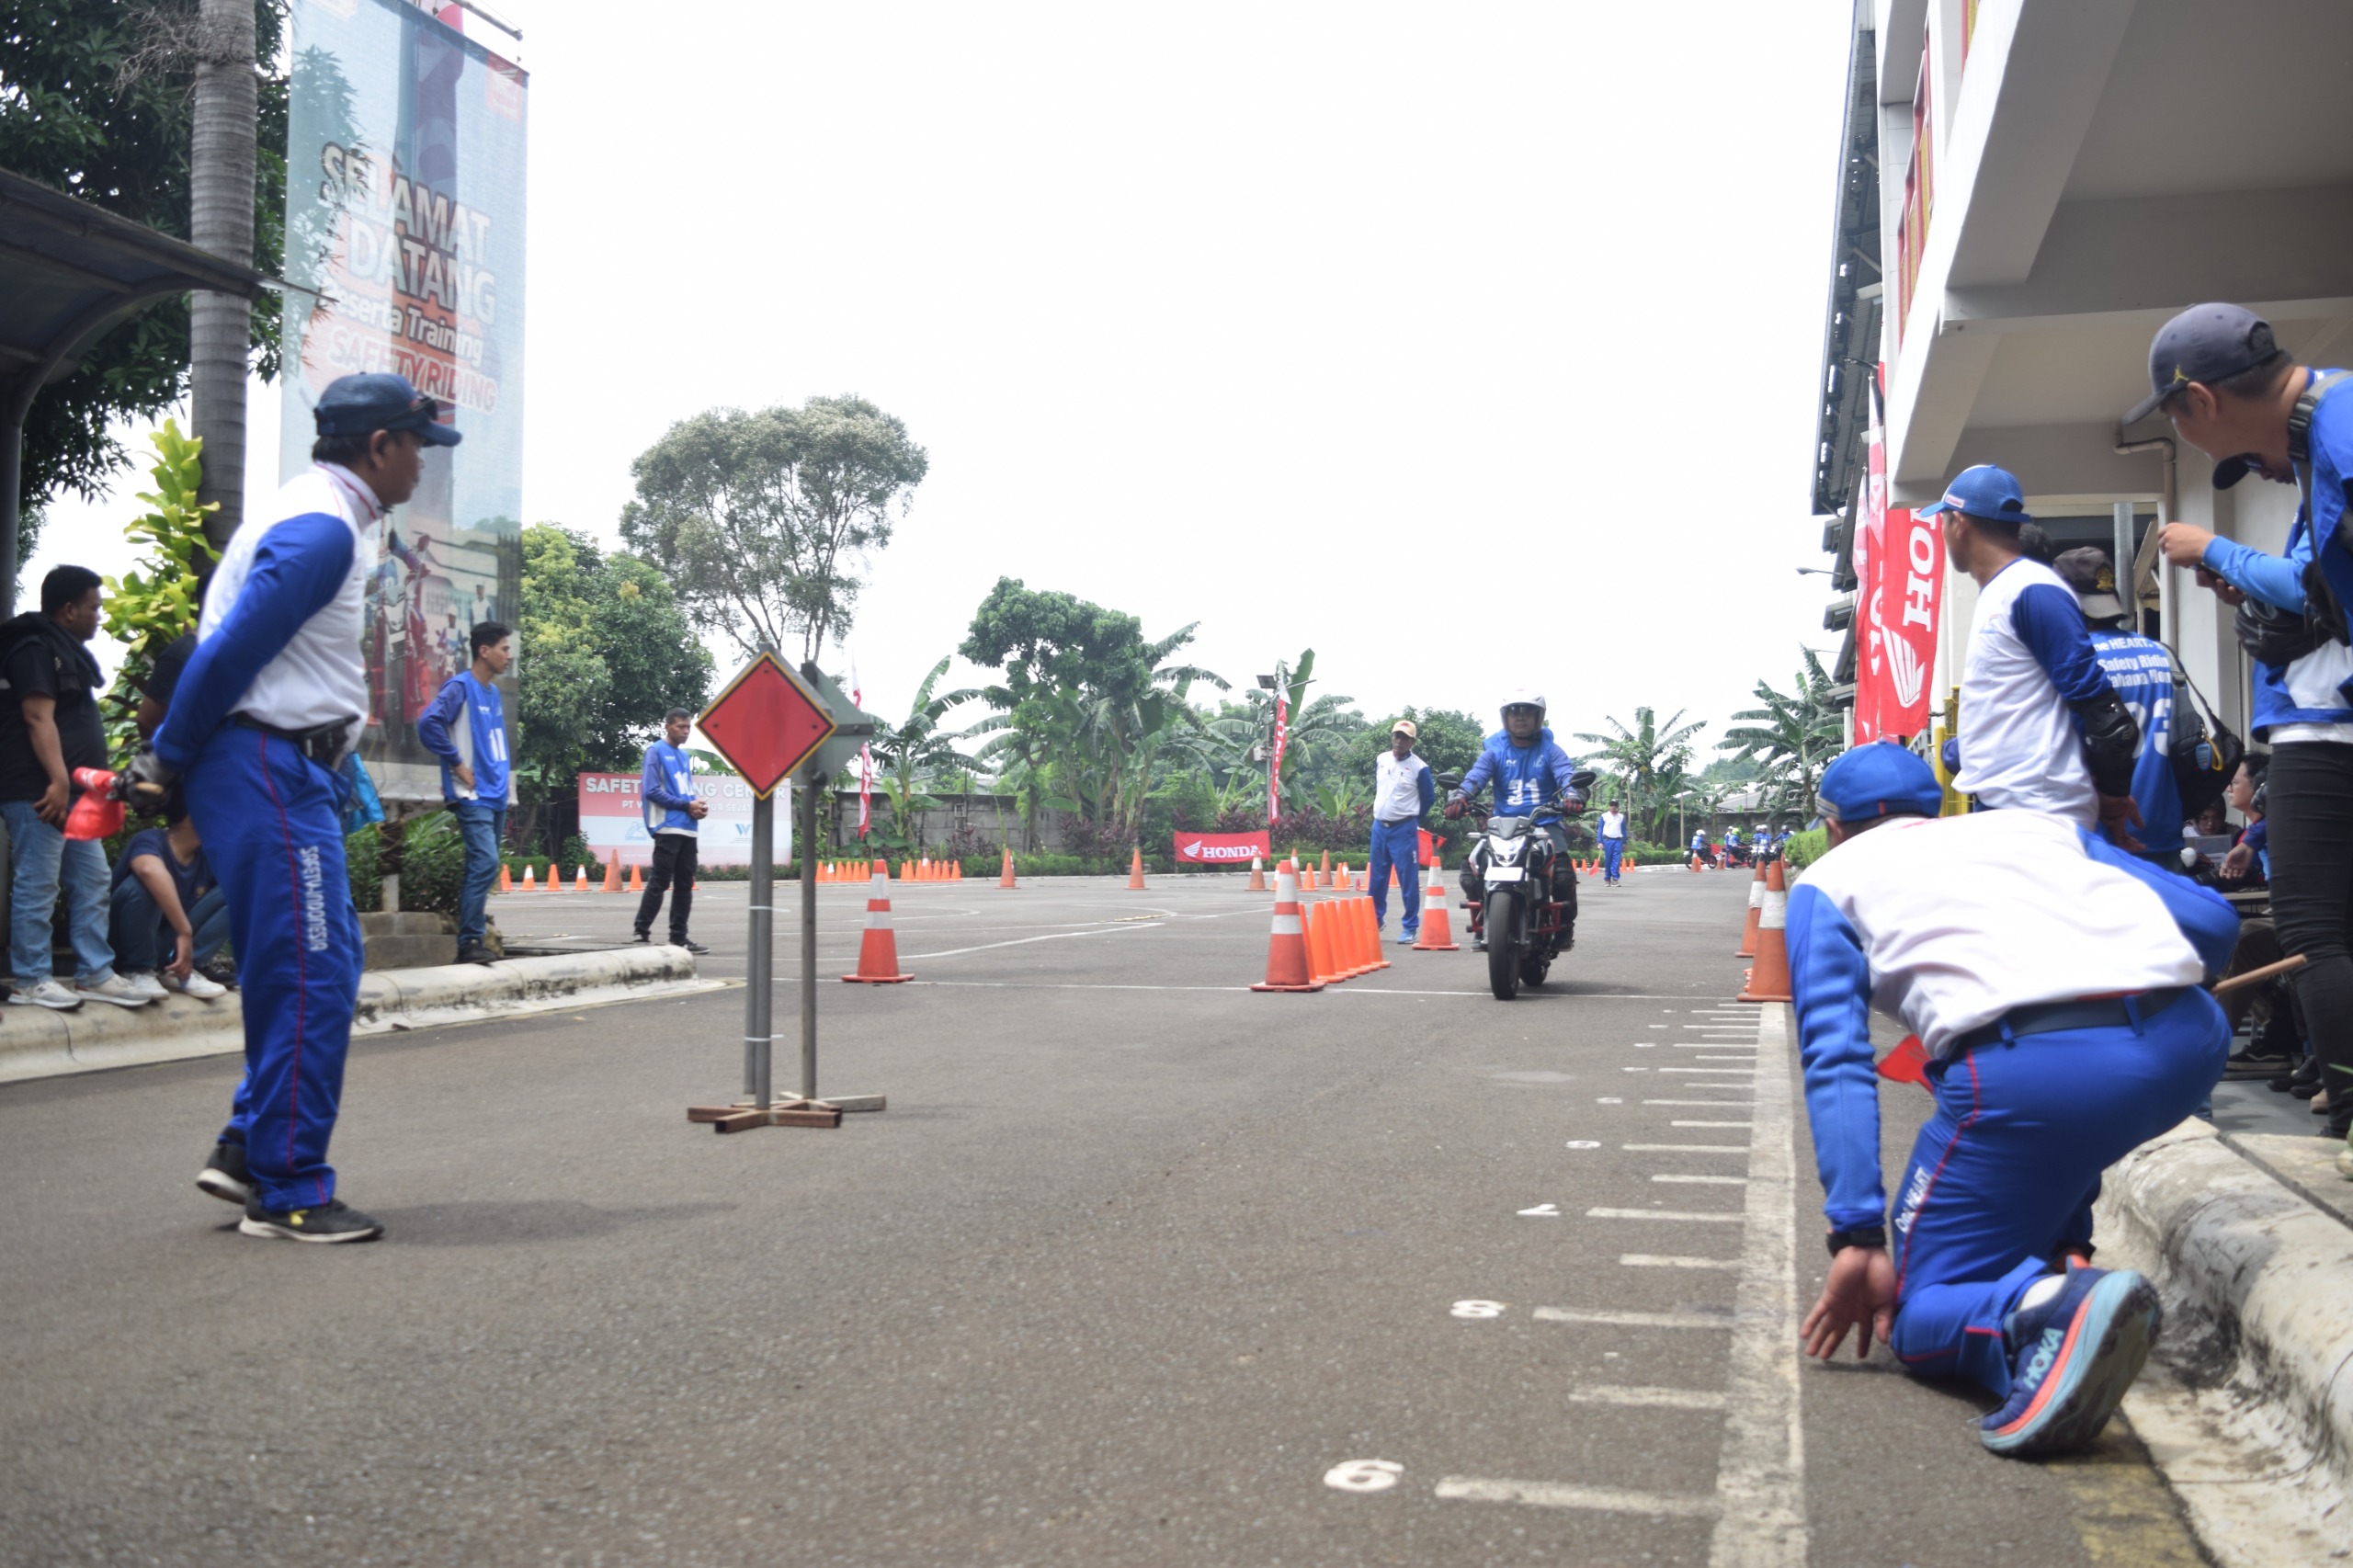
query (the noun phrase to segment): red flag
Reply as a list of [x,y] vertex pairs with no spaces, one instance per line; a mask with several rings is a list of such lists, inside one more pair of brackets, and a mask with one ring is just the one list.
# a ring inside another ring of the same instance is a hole
[[1854,555],[1859,588],[1855,621],[1859,651],[1854,730],[1857,744],[1882,738],[1909,739],[1927,728],[1944,555],[1939,526],[1908,509],[1890,506],[1877,376],[1871,382],[1867,433],[1868,474],[1860,517],[1856,520]]
[[1269,779],[1268,821],[1271,826],[1279,817],[1279,775],[1287,742],[1288,725],[1288,704],[1286,697],[1279,694],[1276,699],[1276,716]]

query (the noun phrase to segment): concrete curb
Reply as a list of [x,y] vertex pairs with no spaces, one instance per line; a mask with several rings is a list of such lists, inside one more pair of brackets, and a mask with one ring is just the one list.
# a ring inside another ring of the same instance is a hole
[[[376,1034],[608,1002],[721,988],[725,982],[698,978],[693,956],[678,947],[634,946],[610,950],[521,958],[493,964],[370,971],[362,976],[353,1033]],[[235,993],[206,1003],[176,994],[136,1010],[89,1002],[72,1013],[11,1006],[0,1017],[0,1083],[243,1051],[242,1000]]]
[[[2158,1284],[2169,1310],[2157,1373],[2126,1407],[2223,1562],[2342,1561],[2353,1528],[2353,1229],[2230,1147],[2210,1124],[2192,1119],[2126,1156],[2107,1173],[2099,1210],[2101,1261],[2138,1267]],[[2283,1535],[2326,1548],[2310,1556]],[[2251,1540],[2245,1529],[2258,1511],[2266,1520]],[[2233,1540],[2256,1550],[2245,1555],[2224,1548]]]

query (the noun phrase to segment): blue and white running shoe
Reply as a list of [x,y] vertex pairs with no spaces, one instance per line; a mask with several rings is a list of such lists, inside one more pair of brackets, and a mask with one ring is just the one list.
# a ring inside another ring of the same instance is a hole
[[1989,1450],[2012,1457],[2029,1457],[2075,1449],[2087,1445],[2099,1434],[2144,1364],[2163,1316],[2155,1290],[2137,1272],[2081,1267],[2071,1270],[2051,1300],[2013,1312],[2004,1325],[2013,1358],[2013,1388],[2006,1404],[1981,1421],[1981,1440]]

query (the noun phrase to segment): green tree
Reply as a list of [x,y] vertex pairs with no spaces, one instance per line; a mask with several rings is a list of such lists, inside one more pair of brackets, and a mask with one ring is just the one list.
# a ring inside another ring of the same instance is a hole
[[927,470],[927,454],[909,437],[904,423],[860,397],[815,397],[800,408],[715,409],[676,424],[631,464],[637,492],[621,515],[621,536],[631,547],[670,574],[682,607],[698,628],[722,632],[748,653],[765,645],[783,648],[790,632],[801,635],[803,659],[816,660],[828,639],[838,640],[852,625],[867,558],[886,545]]
[[1579,733],[1575,738],[1598,744],[1602,751],[1592,762],[1610,781],[1600,790],[1599,801],[1621,804],[1641,839],[1661,843],[1675,814],[1675,798],[1688,787],[1694,744],[1703,722],[1682,723],[1682,710],[1660,723],[1652,707],[1636,707],[1634,723],[1631,727],[1612,716],[1606,719],[1614,733]]
[[893,808],[890,831],[881,836],[888,846],[920,852],[922,846],[919,812],[938,804],[926,791],[939,783],[943,776],[969,767],[972,760],[955,749],[956,737],[941,727],[945,714],[983,694],[971,687],[936,695],[936,686],[949,668],[950,659],[943,656],[921,682],[905,719],[881,729],[870,744],[881,781]]
[[584,750],[584,767],[589,770],[634,771],[642,765],[642,752],[660,733],[664,714],[674,706],[699,712],[710,699],[714,673],[712,656],[694,632],[665,576],[650,562],[626,552],[605,557],[595,573],[590,602],[590,639],[606,664],[608,678],[601,710],[593,717]]
[[138,742],[134,720],[139,702],[138,685],[152,669],[155,655],[175,640],[196,628],[199,611],[199,582],[218,554],[206,537],[209,505],[199,501],[202,443],[181,434],[176,421],[169,420],[151,438],[158,458],[151,471],[153,489],[137,496],[152,509],[126,525],[125,535],[150,546],[137,568],[119,578],[105,578],[105,631],[129,649],[123,664],[101,705],[116,765],[126,766]]
[[[193,104],[199,0],[17,0],[0,33],[0,166],[176,237],[190,237]],[[30,558],[44,503],[63,490],[95,499],[127,458],[109,428],[117,423],[153,418],[178,403],[188,390],[191,349],[189,298],[173,295],[138,308],[91,342],[70,374],[36,397],[23,434],[21,559]],[[286,0],[256,0],[255,37],[260,62],[252,252],[254,266],[275,274],[282,261],[288,80],[278,71]],[[249,340],[261,374],[276,375],[278,332],[278,299],[268,294],[253,308]]]
[[1812,814],[1815,791],[1822,771],[1844,749],[1844,717],[1833,696],[1833,681],[1816,652],[1801,647],[1802,665],[1790,691],[1782,693],[1760,679],[1754,689],[1760,707],[1737,712],[1718,748],[1733,754],[1735,760],[1755,760],[1769,790],[1774,808]]

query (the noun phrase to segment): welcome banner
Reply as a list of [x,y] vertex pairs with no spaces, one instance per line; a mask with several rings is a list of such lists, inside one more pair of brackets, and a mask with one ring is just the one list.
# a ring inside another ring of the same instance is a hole
[[1269,835],[1267,832],[1235,835],[1215,835],[1178,832],[1174,835],[1175,857],[1178,864],[1245,865],[1253,858],[1270,859]]

